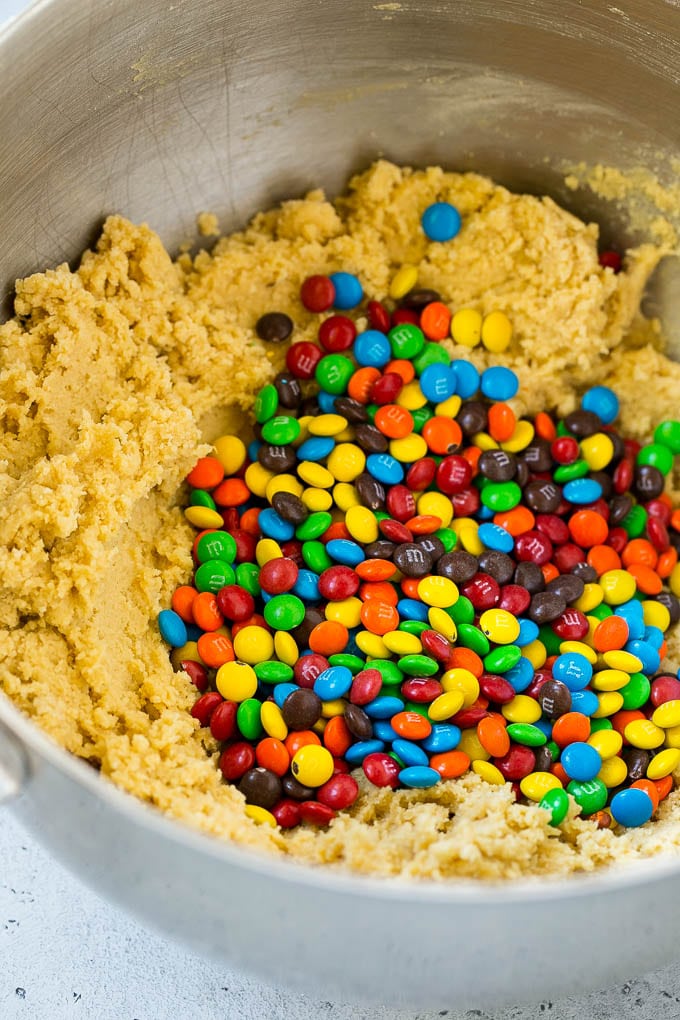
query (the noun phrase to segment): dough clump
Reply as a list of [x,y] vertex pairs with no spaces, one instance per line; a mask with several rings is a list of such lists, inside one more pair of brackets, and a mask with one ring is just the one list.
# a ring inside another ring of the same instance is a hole
[[[18,282],[14,317],[0,328],[0,410],[4,439],[0,460],[0,492],[5,510],[0,521],[0,688],[61,746],[95,766],[112,782],[184,823],[254,848],[374,874],[445,879],[460,877],[496,879],[575,872],[680,848],[680,792],[667,798],[654,825],[616,835],[572,816],[561,832],[547,826],[545,811],[513,805],[510,787],[494,788],[472,775],[427,791],[384,791],[362,784],[360,800],[325,831],[304,827],[288,834],[257,826],[244,815],[241,794],[221,780],[216,764],[217,744],[188,714],[197,693],[185,674],[173,672],[155,618],[190,574],[192,530],[181,515],[182,480],[212,439],[227,431],[244,430],[255,393],[281,366],[284,353],[257,340],[254,324],[265,311],[285,311],[295,322],[294,340],[315,340],[318,320],[299,303],[299,285],[307,275],[343,269],[358,274],[368,298],[385,296],[394,271],[405,262],[418,265],[419,286],[437,289],[452,306],[505,311],[514,323],[514,340],[500,360],[520,374],[519,412],[555,406],[562,415],[575,407],[579,392],[597,382],[614,386],[621,400],[623,431],[643,439],[663,417],[677,417],[680,366],[664,357],[657,324],[641,317],[640,304],[645,284],[664,250],[649,243],[627,254],[625,271],[617,276],[598,265],[597,226],[586,225],[548,199],[512,194],[484,177],[432,168],[417,172],[381,161],[351,181],[347,193],[332,204],[318,191],[257,216],[244,231],[219,239],[212,251],[171,259],[155,232],[114,215],[107,220],[95,250],[84,253],[77,271],[64,266]],[[420,213],[437,200],[451,201],[463,215],[463,229],[451,244],[431,244],[420,229]],[[678,639],[671,637],[670,661],[678,662]],[[464,352],[482,368],[486,353]]]

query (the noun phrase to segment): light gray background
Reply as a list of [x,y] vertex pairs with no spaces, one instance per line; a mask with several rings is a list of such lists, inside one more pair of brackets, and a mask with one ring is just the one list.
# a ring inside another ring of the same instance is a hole
[[[444,1015],[452,1020],[656,1020],[680,1019],[680,977],[677,966],[589,996],[490,1013],[474,1010],[460,1015],[452,1002],[450,1011],[414,1014],[356,1008],[337,1003],[314,1001],[260,985],[250,978],[187,953],[181,947],[147,931],[89,891],[44,852],[6,809],[0,809],[0,1020],[244,1020],[310,1020],[327,1017],[339,1020],[436,1020]],[[0,0],[0,23],[26,6],[26,0]],[[518,979],[524,989],[531,983],[531,960]],[[578,991],[578,975],[574,975],[574,988]]]

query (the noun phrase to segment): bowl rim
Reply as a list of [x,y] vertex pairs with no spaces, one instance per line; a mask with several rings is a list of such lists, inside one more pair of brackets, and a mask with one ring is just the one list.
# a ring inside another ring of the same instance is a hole
[[26,23],[32,20],[43,10],[54,8],[60,3],[81,3],[83,0],[26,0],[21,9],[0,21],[0,44],[4,43],[5,37],[11,34],[17,29],[22,29],[26,27]]
[[[59,745],[12,702],[6,694],[0,692],[0,720],[26,751],[44,761],[63,776],[102,801],[104,806],[121,815],[131,824],[139,826],[185,850],[211,858],[216,862],[292,885],[303,885],[320,891],[408,904],[439,903],[450,906],[473,902],[480,906],[493,906],[520,902],[559,901],[601,893],[615,894],[634,885],[643,886],[677,876],[680,871],[680,858],[660,854],[651,859],[612,865],[589,873],[505,880],[451,879],[438,880],[366,875],[331,866],[313,865],[272,853],[254,851],[171,818],[158,809],[120,788]],[[33,777],[30,770],[20,795],[30,798]],[[11,811],[11,799],[4,808]]]

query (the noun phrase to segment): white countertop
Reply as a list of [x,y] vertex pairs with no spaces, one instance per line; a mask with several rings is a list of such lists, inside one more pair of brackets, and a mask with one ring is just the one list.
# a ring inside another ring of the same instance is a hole
[[[455,1010],[415,1014],[357,1008],[330,1002],[316,1002],[259,984],[252,979],[190,954],[175,944],[149,932],[84,887],[41,848],[4,807],[0,812],[0,1020],[259,1020],[312,1020],[325,1017],[339,1020],[433,1020],[445,1016],[453,1020],[676,1020],[680,1017],[680,975],[676,966],[583,998],[551,1002],[491,1014],[476,1009],[460,1015]],[[25,0],[0,0],[0,22],[28,5]]]

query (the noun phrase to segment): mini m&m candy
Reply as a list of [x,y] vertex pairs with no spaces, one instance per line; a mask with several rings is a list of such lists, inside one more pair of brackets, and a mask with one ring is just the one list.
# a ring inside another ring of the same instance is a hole
[[461,217],[459,212],[454,206],[447,202],[440,201],[428,206],[422,214],[422,226],[425,233],[430,240],[441,242],[451,241],[459,232],[461,227]]
[[[464,775],[491,789],[506,786],[548,826],[561,827],[578,813],[598,827],[629,828],[648,824],[680,774],[680,677],[664,667],[667,632],[680,618],[680,517],[664,490],[680,448],[680,422],[660,422],[647,444],[632,443],[617,431],[618,397],[602,384],[585,391],[579,408],[560,419],[550,406],[531,418],[518,413],[519,377],[494,359],[514,342],[511,310],[459,307],[420,285],[417,266],[396,266],[384,301],[349,269],[308,275],[300,288],[299,321],[313,324],[318,341],[290,342],[283,370],[255,396],[252,434],[220,436],[189,474],[185,518],[196,530],[193,572],[157,617],[174,667],[197,688],[192,716],[220,746],[216,762],[224,781],[237,786],[252,822],[269,826],[329,825],[372,787],[415,791],[413,798]],[[462,225],[457,208],[443,200],[427,206],[420,221],[428,241],[453,242]],[[264,342],[284,343],[296,338],[294,319],[272,309],[254,327]],[[462,353],[479,345],[487,366],[481,371]]]

